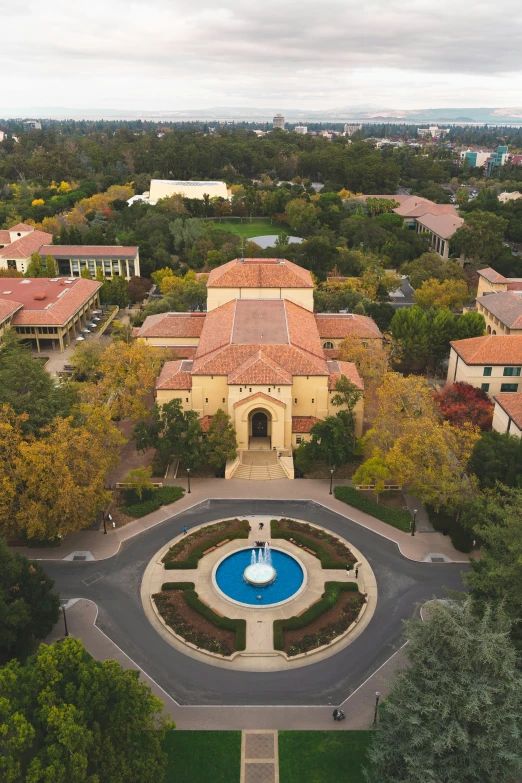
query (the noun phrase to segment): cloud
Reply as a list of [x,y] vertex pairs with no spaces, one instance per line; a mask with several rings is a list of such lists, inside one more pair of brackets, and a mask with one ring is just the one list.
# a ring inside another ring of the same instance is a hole
[[0,0],[0,17],[13,35],[3,35],[0,65],[6,83],[1,91],[4,105],[51,104],[158,109],[220,105],[284,105],[318,108],[366,102],[403,108],[440,105],[497,105],[515,103],[522,65],[521,45],[522,14],[518,0],[502,0],[497,6],[454,0],[369,0],[365,3],[346,0],[214,0],[171,1],[93,0],[81,5],[63,0],[48,0],[45,4],[30,0]]

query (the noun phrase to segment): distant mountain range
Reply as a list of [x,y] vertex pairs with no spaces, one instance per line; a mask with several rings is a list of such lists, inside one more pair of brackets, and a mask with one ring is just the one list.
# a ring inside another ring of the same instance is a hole
[[288,122],[343,122],[352,120],[362,122],[387,123],[455,123],[522,124],[522,107],[500,108],[445,108],[410,110],[393,109],[365,104],[361,105],[311,111],[299,109],[243,107],[214,107],[196,110],[195,109],[160,111],[120,110],[112,109],[82,109],[63,107],[27,107],[12,109],[0,107],[0,117],[6,118],[57,119],[105,119],[109,120],[126,119],[130,120],[137,119],[156,121],[210,121],[214,120],[268,122],[277,113],[281,113]]

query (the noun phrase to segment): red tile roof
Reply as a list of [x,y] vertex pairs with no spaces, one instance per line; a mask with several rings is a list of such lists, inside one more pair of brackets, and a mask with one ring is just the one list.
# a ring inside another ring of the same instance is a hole
[[513,421],[518,428],[522,430],[522,393],[503,393],[494,396],[493,399],[507,414]]
[[508,283],[508,279],[499,273],[492,268],[488,267],[477,271],[477,274],[483,277],[491,283]]
[[309,433],[313,425],[320,422],[321,420],[313,416],[292,416],[292,433]]
[[330,391],[335,391],[335,387],[338,380],[343,376],[350,380],[359,391],[364,391],[364,382],[359,374],[356,366],[354,363],[335,360],[331,360],[327,362],[329,372],[328,387]]
[[283,402],[269,395],[262,392],[257,392],[253,394],[234,403],[234,408],[244,404],[253,400],[253,399],[260,398],[265,399],[286,409],[286,403]]
[[245,385],[249,384],[258,385],[292,385],[293,380],[292,375],[287,372],[261,350],[253,354],[235,370],[230,373],[228,377],[228,383],[236,385]]
[[134,259],[139,249],[135,246],[101,246],[81,245],[77,246],[44,244],[40,249],[40,255],[50,255],[55,258],[125,258]]
[[181,359],[176,361],[165,362],[156,383],[155,390],[188,390],[192,388],[192,377],[191,375],[192,361]]
[[374,320],[370,317],[356,314],[316,314],[315,317],[319,334],[322,339],[328,338],[341,339],[352,335],[363,338],[382,338],[382,334]]
[[178,313],[170,312],[158,314],[148,316],[141,327],[137,332],[137,336],[141,338],[146,337],[167,337],[171,338],[182,337],[200,337],[202,331],[206,313]]
[[210,423],[213,417],[212,415],[206,415],[199,419],[199,421],[202,432],[207,433],[209,430]]
[[[70,284],[64,284],[64,279],[34,278],[6,278],[6,287],[0,286],[4,290],[12,290],[12,300],[23,303],[23,308],[16,313],[13,319],[13,325],[49,325],[64,326],[75,314],[101,287],[103,283],[81,278],[73,280]],[[5,300],[6,296],[0,292],[0,298]]]
[[29,234],[20,238],[0,249],[0,258],[17,259],[24,259],[28,258],[34,253],[39,251],[43,245],[52,241],[52,234],[40,231],[33,231]]
[[27,231],[32,232],[35,230],[34,226],[31,226],[23,223],[19,223],[9,228],[8,231],[13,232],[25,232]]
[[465,363],[469,365],[522,365],[522,336],[506,335],[487,335],[485,336],[454,341],[450,344]]
[[270,259],[249,258],[247,259],[236,259],[212,270],[207,281],[207,287],[250,288],[313,288],[314,286],[310,272],[284,259]]
[[9,230],[6,230],[0,229],[0,244],[3,245],[9,244],[11,243],[11,239],[10,235]]
[[476,302],[483,306],[487,311],[497,318],[501,323],[510,328],[515,329],[522,329],[522,297],[512,291],[502,291],[481,296],[476,299]]
[[338,359],[340,354],[340,349],[324,349],[324,353],[327,360]]
[[[22,303],[14,301],[9,301],[4,299],[0,299],[0,325],[20,309],[23,307]],[[1,297],[1,290],[0,295]]]

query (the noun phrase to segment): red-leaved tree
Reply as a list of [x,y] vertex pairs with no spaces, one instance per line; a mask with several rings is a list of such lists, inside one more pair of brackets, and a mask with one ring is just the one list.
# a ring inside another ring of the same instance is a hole
[[457,382],[444,388],[439,392],[434,393],[434,398],[443,417],[454,425],[460,426],[466,423],[477,425],[483,432],[491,429],[494,405],[485,391],[463,382]]

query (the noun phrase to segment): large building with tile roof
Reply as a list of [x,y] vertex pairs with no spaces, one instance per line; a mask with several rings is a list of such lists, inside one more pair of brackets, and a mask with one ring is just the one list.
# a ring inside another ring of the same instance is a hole
[[522,392],[508,394],[504,393],[495,395],[493,398],[495,405],[494,409],[492,426],[493,430],[502,433],[506,433],[519,438],[522,438]]
[[[186,410],[195,410],[207,424],[220,407],[230,415],[236,431],[239,453],[250,450],[271,450],[287,459],[298,444],[309,437],[312,424],[339,411],[332,403],[337,380],[346,376],[362,393],[364,385],[355,365],[332,358],[323,343],[333,340],[339,342],[351,333],[370,339],[382,339],[381,334],[371,318],[347,315],[322,317],[313,313],[313,282],[309,272],[283,259],[237,259],[214,270],[208,278],[208,313],[166,313],[148,317],[134,336],[152,345],[168,346],[179,352],[175,360],[165,363],[156,385],[156,398],[159,406],[177,397]],[[362,433],[363,396],[355,408],[357,435]],[[194,349],[193,355],[187,359],[186,348]]]
[[482,389],[492,397],[499,394],[515,393],[522,390],[522,335],[489,335],[452,341],[448,368],[447,383],[464,382]]

